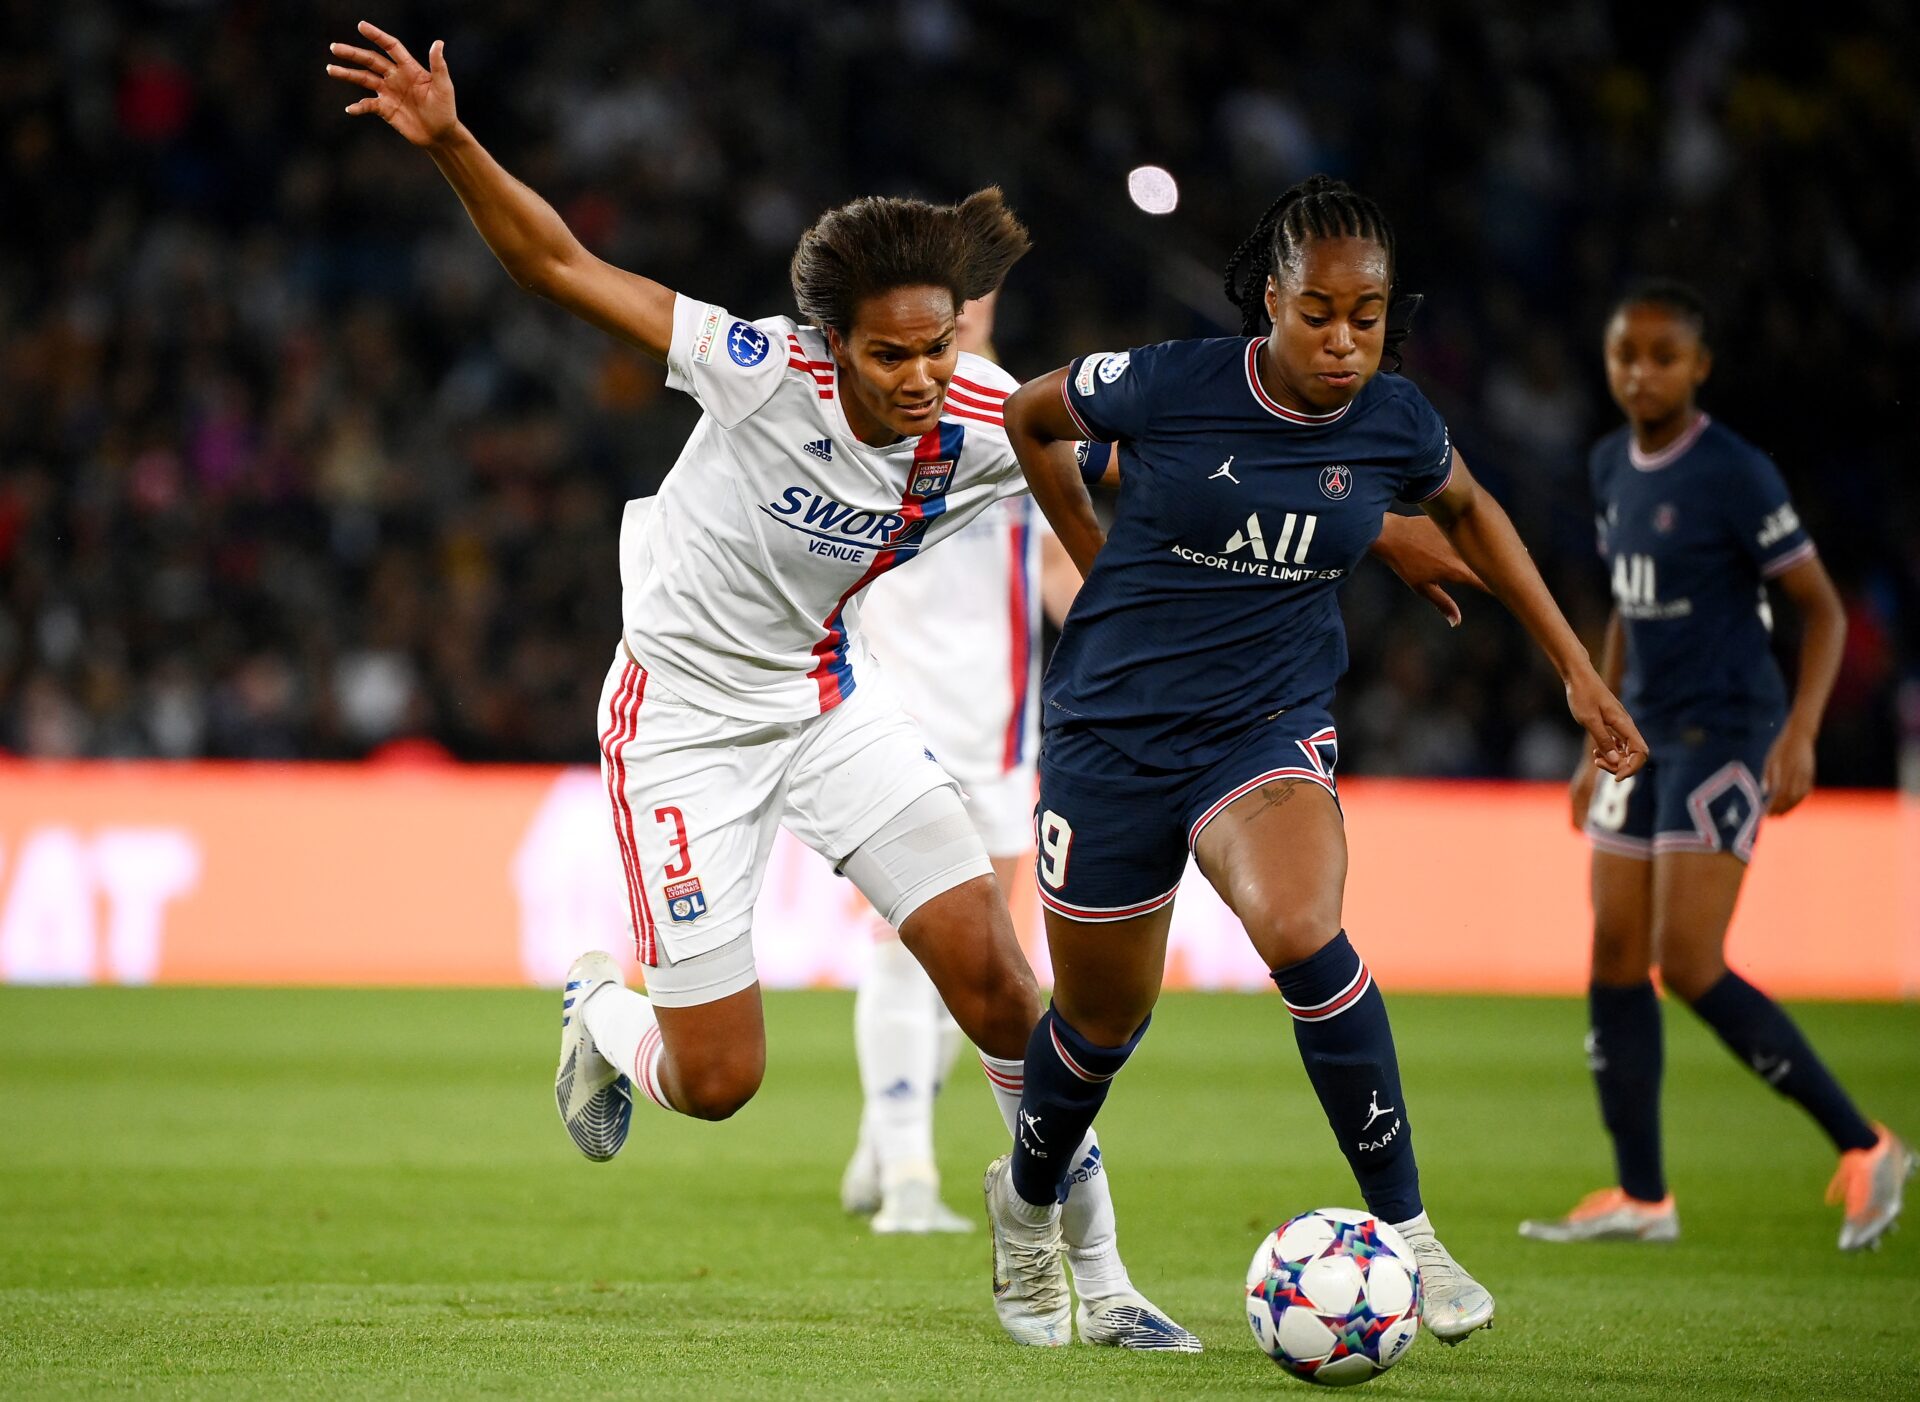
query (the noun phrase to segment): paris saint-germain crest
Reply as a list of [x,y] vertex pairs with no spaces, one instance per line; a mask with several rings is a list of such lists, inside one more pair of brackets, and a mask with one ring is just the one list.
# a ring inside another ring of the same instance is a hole
[[955,467],[953,459],[913,463],[910,479],[908,495],[915,498],[926,498],[944,495],[950,487]]
[[1320,487],[1324,495],[1331,500],[1342,500],[1350,494],[1353,485],[1352,470],[1348,465],[1338,464],[1324,467],[1319,478]]

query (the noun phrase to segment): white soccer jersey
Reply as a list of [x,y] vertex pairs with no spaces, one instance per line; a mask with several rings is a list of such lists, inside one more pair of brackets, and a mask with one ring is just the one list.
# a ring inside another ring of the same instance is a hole
[[718,306],[676,297],[667,384],[691,394],[705,411],[650,508],[630,508],[621,543],[624,636],[635,657],[678,695],[717,714],[782,722],[828,711],[855,688],[863,661],[856,597],[871,581],[955,532],[997,500],[1025,489],[1002,423],[1001,406],[1017,383],[989,361],[962,352],[939,424],[923,436],[877,449],[858,442],[845,419],[836,373],[821,333],[782,317],[743,321]]
[[909,569],[876,580],[861,600],[861,633],[910,714],[919,722],[941,764],[965,785],[984,784],[1033,760],[1037,739],[1038,536],[1045,523],[1024,495],[1000,501]]

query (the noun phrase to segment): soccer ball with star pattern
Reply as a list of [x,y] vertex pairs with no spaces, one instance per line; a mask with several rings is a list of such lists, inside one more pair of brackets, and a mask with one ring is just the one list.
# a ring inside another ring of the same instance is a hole
[[1395,1229],[1360,1210],[1325,1208],[1293,1217],[1267,1236],[1255,1252],[1246,1277],[1246,1305],[1250,1327],[1263,1350],[1289,1374],[1318,1385],[1345,1386],[1362,1383],[1386,1370],[1403,1357],[1419,1330],[1420,1278],[1411,1248]]

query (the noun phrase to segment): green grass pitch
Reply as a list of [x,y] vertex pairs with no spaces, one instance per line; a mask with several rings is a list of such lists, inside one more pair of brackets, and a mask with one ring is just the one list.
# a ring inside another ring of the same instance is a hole
[[[1171,995],[1100,1121],[1121,1213],[1122,1245],[1139,1285],[1207,1341],[1200,1358],[1015,1349],[993,1322],[985,1238],[877,1239],[837,1210],[836,1184],[858,1113],[846,994],[769,996],[770,1071],[761,1097],[730,1123],[702,1125],[641,1108],[626,1152],[608,1166],[578,1159],[557,1122],[549,1090],[558,998],[530,993],[0,989],[0,1397],[641,1397],[1150,1398],[1306,1396],[1255,1349],[1241,1315],[1240,1279],[1254,1244],[1278,1219],[1317,1205],[1358,1204],[1273,996]],[[1920,1231],[1862,1257],[1835,1251],[1836,1215],[1820,1201],[1832,1159],[1812,1124],[1745,1073],[1683,1012],[1670,1011],[1668,1141],[1686,1237],[1675,1246],[1555,1248],[1517,1239],[1517,1218],[1562,1209],[1608,1175],[1572,1001],[1392,998],[1428,1202],[1445,1240],[1499,1297],[1498,1327],[1451,1351],[1426,1338],[1370,1395],[1403,1398],[1851,1398],[1920,1396]],[[1809,1006],[1796,1012],[1870,1112],[1920,1132],[1920,1006]],[[950,1202],[977,1211],[978,1173],[1004,1139],[979,1074],[963,1062],[940,1110],[939,1142]]]

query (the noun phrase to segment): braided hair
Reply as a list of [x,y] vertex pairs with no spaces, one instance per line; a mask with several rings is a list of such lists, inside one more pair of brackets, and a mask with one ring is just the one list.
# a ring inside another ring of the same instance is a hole
[[1242,335],[1258,335],[1266,321],[1265,283],[1296,263],[1309,239],[1351,237],[1375,241],[1384,250],[1387,265],[1389,304],[1382,354],[1388,369],[1397,371],[1401,364],[1400,347],[1411,330],[1412,318],[1422,299],[1416,294],[1394,300],[1392,295],[1397,259],[1394,230],[1376,203],[1339,180],[1318,173],[1289,189],[1268,207],[1245,240],[1235,250],[1225,267],[1225,296],[1242,311]]

